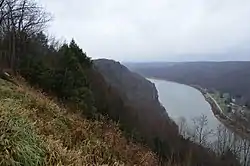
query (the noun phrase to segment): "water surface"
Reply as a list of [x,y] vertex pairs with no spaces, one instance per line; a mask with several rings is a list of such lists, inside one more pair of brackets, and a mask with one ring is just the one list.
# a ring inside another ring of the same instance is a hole
[[[213,130],[215,134],[207,139],[208,141],[217,147],[218,142],[216,134],[218,125],[222,125],[219,120],[216,119],[213,113],[209,104],[205,99],[201,92],[194,88],[189,86],[173,82],[163,80],[151,79],[147,79],[154,83],[158,91],[159,99],[161,103],[166,109],[169,116],[178,124],[180,124],[180,118],[185,118],[188,127],[192,127],[193,123],[193,119],[202,115],[206,115],[208,122],[207,128]],[[227,146],[233,151],[236,151],[239,158],[243,166],[244,165],[250,165],[250,142],[239,137],[239,136],[235,135],[234,140],[235,138],[235,143],[226,142]],[[225,140],[227,140],[227,136],[225,136]],[[231,133],[231,131],[228,132]]]
[[201,116],[202,114],[206,116],[208,120],[208,127],[214,130],[216,130],[217,127],[220,123],[215,117],[208,102],[205,99],[201,92],[194,88],[189,86],[173,82],[171,82],[163,80],[151,79],[147,79],[154,83],[158,91],[160,101],[167,111],[167,112],[172,119],[178,123],[179,123],[180,119],[184,117],[189,124],[193,123],[193,118]]

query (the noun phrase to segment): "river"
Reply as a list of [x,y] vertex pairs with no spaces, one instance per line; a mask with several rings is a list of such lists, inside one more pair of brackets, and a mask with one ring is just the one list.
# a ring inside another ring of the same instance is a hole
[[193,119],[202,116],[200,115],[205,115],[207,119],[207,128],[213,130],[215,134],[207,139],[212,148],[216,148],[218,151],[223,150],[224,152],[226,146],[222,147],[219,142],[223,141],[224,142],[226,141],[231,150],[235,152],[240,159],[242,165],[250,166],[250,145],[249,141],[245,140],[228,130],[226,135],[218,141],[218,132],[217,130],[218,126],[224,126],[214,115],[211,109],[210,105],[205,99],[201,92],[194,88],[186,85],[168,81],[148,78],[148,80],[155,84],[156,88],[157,88],[158,92],[159,99],[161,103],[166,109],[169,116],[180,126],[180,119],[185,119],[185,123],[188,128],[191,129],[193,124],[194,126]]
[[147,79],[154,83],[158,91],[159,99],[162,104],[166,109],[170,117],[177,123],[179,123],[180,119],[181,118],[185,118],[186,122],[190,125],[193,123],[193,119],[202,115],[204,115],[207,117],[208,123],[209,128],[216,130],[219,125],[221,124],[215,117],[208,102],[205,99],[201,92],[194,88],[186,85],[162,80],[152,79]]

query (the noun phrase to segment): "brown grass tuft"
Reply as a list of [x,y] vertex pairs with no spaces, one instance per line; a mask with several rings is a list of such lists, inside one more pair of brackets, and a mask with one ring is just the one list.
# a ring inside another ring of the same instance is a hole
[[123,136],[116,123],[109,121],[103,117],[102,120],[96,121],[88,120],[76,111],[69,111],[61,106],[56,102],[37,90],[30,87],[21,81],[19,88],[0,79],[0,113],[1,117],[0,122],[0,141],[5,143],[0,143],[0,155],[5,157],[0,158],[0,165],[27,165],[70,165],[74,166],[87,165],[151,165],[157,165],[157,156],[147,148],[142,145],[133,143]]

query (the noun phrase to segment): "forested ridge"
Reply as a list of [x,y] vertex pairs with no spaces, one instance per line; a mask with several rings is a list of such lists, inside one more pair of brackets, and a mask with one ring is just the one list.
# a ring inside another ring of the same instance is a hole
[[246,61],[233,61],[229,62],[193,62],[165,63],[156,63],[151,65],[151,66],[143,64],[128,64],[131,68],[133,70],[139,73],[148,77],[155,77],[186,84],[190,85],[195,84],[211,90],[217,90],[225,93],[229,93],[235,97],[242,97],[242,104],[248,104],[250,100],[250,95],[249,86],[250,82],[249,78],[250,74],[250,62]]
[[[0,165],[68,165],[107,164],[112,165],[116,164],[139,165],[214,165],[222,166],[230,164],[238,165],[231,153],[217,154],[179,135],[177,127],[173,122],[169,120],[165,111],[162,119],[163,112],[158,113],[153,110],[158,109],[158,105],[140,102],[135,100],[128,102],[126,92],[131,89],[122,92],[119,86],[112,86],[98,69],[91,58],[81,49],[73,38],[70,43],[60,42],[45,35],[46,27],[51,19],[50,14],[38,4],[31,0],[0,0],[0,51],[1,85],[0,89],[1,103],[0,137],[2,142],[0,146]],[[144,84],[147,80],[141,79],[137,84]],[[127,75],[134,75],[127,69]],[[11,76],[6,75],[7,71]]]

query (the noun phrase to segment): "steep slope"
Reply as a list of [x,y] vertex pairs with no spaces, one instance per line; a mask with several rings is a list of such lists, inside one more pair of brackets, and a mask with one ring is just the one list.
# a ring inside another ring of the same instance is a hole
[[[118,129],[121,126],[109,120],[102,116],[95,120],[88,120],[81,114],[87,110],[79,111],[65,108],[53,98],[31,87],[22,81],[17,82],[20,86],[16,86],[10,83],[0,79],[0,142],[0,165],[23,165],[27,166],[42,165],[70,165],[74,166],[89,165],[123,165],[143,165],[156,166],[162,159],[145,146],[139,143],[124,137],[122,132]],[[179,145],[179,152],[172,153],[172,157],[168,156],[167,160],[164,160],[164,165],[169,166],[185,166],[189,164],[198,164],[216,166],[228,166],[227,162],[222,162],[212,153],[188,141],[180,141],[179,137],[175,137],[175,143]],[[107,95],[98,98],[103,98],[102,101],[108,101],[107,105],[102,103],[99,107],[106,111],[110,109],[123,108],[123,111],[130,111],[127,107],[120,102],[112,106],[112,102],[121,101],[115,90],[108,91],[104,87],[106,86],[98,72],[91,70],[93,78],[92,86],[99,85],[92,89],[98,88],[97,95]],[[157,142],[160,152],[168,152],[171,144],[165,144],[164,141]],[[121,110],[117,110],[119,116]],[[125,112],[122,116],[128,116]],[[113,97],[109,96],[113,93]]]
[[[135,123],[138,123],[133,125],[138,126],[140,131],[151,137],[150,140],[154,136],[159,136],[166,139],[172,136],[176,136],[178,131],[177,127],[169,117],[166,111],[159,102],[158,97],[157,91],[154,85],[149,81],[139,75],[135,73],[130,72],[127,68],[119,63],[112,60],[101,59],[99,60],[95,60],[94,63],[98,70],[104,77],[107,83],[112,87],[118,90],[118,91],[126,105],[134,109],[133,115],[129,118],[133,118]],[[165,131],[168,131],[168,134],[161,134]],[[129,119],[129,120],[131,124],[131,119]]]
[[146,101],[155,101],[158,105],[158,96],[157,91],[155,87],[152,83],[139,75],[135,73],[130,72],[126,67],[117,62],[110,60],[104,59],[94,60],[95,65],[105,78],[106,81],[112,86],[118,88],[122,87],[122,91],[126,96],[129,101],[139,101],[137,102]]
[[117,110],[121,123],[128,125],[131,129],[135,128],[143,139],[143,141],[159,154],[161,161],[174,161],[171,165],[175,163],[183,163],[179,165],[203,165],[220,166],[237,165],[237,161],[233,160],[233,156],[226,156],[222,159],[210,150],[202,147],[188,140],[184,139],[178,134],[177,127],[168,116],[166,111],[160,104],[158,100],[157,90],[153,84],[141,76],[130,71],[118,62],[111,60],[104,59],[94,60],[95,68],[104,76],[105,80],[109,85],[109,88],[114,90],[118,96],[122,96],[122,100],[124,103],[125,108],[122,110]]
[[0,155],[0,165],[23,165],[27,166],[42,165],[99,165],[106,164],[110,165],[119,164],[132,165],[136,164],[143,165],[157,165],[156,155],[147,148],[139,144],[135,144],[124,138],[121,132],[118,128],[117,124],[107,120],[104,117],[99,120],[88,120],[82,116],[80,112],[66,109],[56,102],[40,92],[24,84],[18,87],[0,79]]

